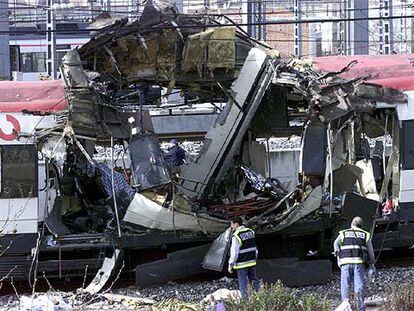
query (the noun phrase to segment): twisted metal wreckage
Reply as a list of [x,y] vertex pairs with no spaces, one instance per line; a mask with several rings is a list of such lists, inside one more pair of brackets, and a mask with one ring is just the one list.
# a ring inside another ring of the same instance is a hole
[[[390,79],[367,75],[363,66],[371,57],[362,58],[362,64],[350,58],[320,58],[313,62],[295,59],[284,60],[273,50],[247,36],[242,30],[228,20],[223,24],[210,16],[178,14],[171,4],[156,1],[146,7],[136,22],[113,21],[95,32],[94,37],[78,50],[71,51],[63,58],[62,81],[39,82],[44,98],[34,98],[35,83],[1,82],[0,86],[8,89],[12,99],[3,98],[2,113],[8,113],[7,121],[28,117],[32,121],[26,128],[16,128],[9,138],[2,130],[2,180],[1,205],[8,205],[8,216],[2,215],[3,227],[2,245],[10,248],[15,261],[2,265],[2,274],[12,271],[27,276],[42,270],[68,275],[84,269],[86,263],[97,269],[102,262],[102,250],[107,257],[87,291],[95,292],[101,289],[114,271],[122,250],[131,254],[123,257],[131,267],[162,257],[168,252],[202,244],[202,257],[207,251],[206,244],[227,228],[229,216],[242,215],[257,232],[263,258],[290,256],[304,257],[311,250],[317,250],[321,257],[329,255],[331,240],[336,229],[357,212],[365,217],[370,228],[379,203],[386,198],[402,199],[400,192],[408,198],[403,202],[411,202],[412,190],[403,188],[408,179],[401,178],[410,171],[399,170],[399,153],[404,143],[400,143],[401,120],[410,119],[406,90],[408,86],[394,86],[393,73],[381,72]],[[182,167],[179,176],[172,176],[163,160],[158,141],[144,112],[147,91],[152,84],[168,88],[167,94],[180,89],[188,103],[227,103],[204,139],[203,148],[195,161]],[[291,192],[275,179],[267,179],[255,171],[254,158],[261,154],[262,147],[255,139],[272,135],[288,135],[301,129],[303,123],[300,185]],[[385,134],[392,135],[394,144],[389,157],[382,153],[380,162],[371,156],[367,138],[379,137]],[[220,244],[205,257],[205,267],[222,268],[225,247]],[[100,146],[111,146],[110,165],[96,161],[94,154]],[[398,238],[398,246],[412,242],[412,235]],[[31,236],[23,242],[13,242],[17,236]],[[81,259],[85,253],[97,255],[92,259]],[[269,242],[279,236],[277,249]],[[144,248],[152,253],[138,259]],[[30,184],[30,171],[39,179]],[[9,83],[18,85],[14,94]],[[34,167],[27,162],[32,157],[36,163]],[[36,211],[35,215],[26,212],[27,207]],[[405,218],[413,213],[406,207]],[[388,189],[392,175],[392,189]],[[8,105],[7,101],[20,102]]]

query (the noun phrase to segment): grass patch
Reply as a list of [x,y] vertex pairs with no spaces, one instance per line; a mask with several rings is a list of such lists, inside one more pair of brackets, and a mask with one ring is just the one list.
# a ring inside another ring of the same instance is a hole
[[330,311],[330,305],[329,301],[314,294],[304,294],[300,296],[298,295],[297,291],[287,288],[279,281],[272,285],[268,285],[262,286],[261,290],[257,293],[250,293],[248,300],[234,301],[229,300],[224,302],[227,311],[270,311],[268,310],[277,311]]
[[414,310],[414,282],[408,282],[398,283],[391,287],[391,289],[387,291],[385,297],[385,301],[382,307],[382,310],[387,311],[410,311]]

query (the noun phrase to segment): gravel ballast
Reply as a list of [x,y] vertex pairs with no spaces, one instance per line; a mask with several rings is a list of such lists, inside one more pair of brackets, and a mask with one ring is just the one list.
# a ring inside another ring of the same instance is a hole
[[[224,277],[220,279],[209,281],[180,283],[172,282],[163,285],[140,288],[132,286],[122,288],[112,289],[111,294],[136,298],[144,298],[159,303],[165,301],[180,301],[186,303],[197,303],[208,295],[221,288],[233,289],[237,289],[237,284],[236,279]],[[39,296],[55,297],[54,299],[58,301],[62,299],[61,308],[42,309],[31,309],[40,311],[53,310],[73,310],[75,306],[81,310],[144,310],[149,308],[144,305],[138,306],[129,305],[100,296],[97,296],[91,301],[83,295],[74,295],[74,292],[59,292],[39,293]],[[414,267],[409,267],[399,268],[395,267],[391,268],[378,269],[374,282],[367,287],[366,296],[368,299],[377,299],[384,296],[386,291],[396,284],[414,279]],[[332,305],[339,304],[340,300],[340,277],[339,272],[335,272],[327,284],[322,285],[293,288],[299,296],[305,293],[312,293],[331,301]],[[0,297],[0,310],[7,310],[12,311],[25,310],[21,299],[19,300],[16,295],[8,295]],[[71,308],[67,309],[62,308],[65,305]],[[20,296],[28,298],[28,294]]]

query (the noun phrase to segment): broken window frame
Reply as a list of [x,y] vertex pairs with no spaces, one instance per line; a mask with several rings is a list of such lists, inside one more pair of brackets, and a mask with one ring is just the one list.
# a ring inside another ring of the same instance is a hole
[[[155,134],[146,133],[148,134],[140,134],[133,137],[129,143],[128,149],[131,162],[132,174],[134,182],[134,186],[138,187],[140,191],[149,189],[171,183],[171,179],[169,175],[166,163],[164,161],[163,154],[159,146],[158,139]],[[152,161],[148,159],[147,165],[150,167],[154,166],[158,167],[157,172],[162,175],[158,182],[149,182],[145,185],[141,184],[141,179],[139,179],[136,172],[140,169],[139,165],[134,157],[134,149],[133,145],[135,141],[141,139],[147,139],[151,140],[154,146],[157,146],[156,150],[152,150],[151,152],[155,152],[156,164],[150,162]]]
[[[32,144],[28,145],[20,145],[13,144],[9,145],[0,145],[0,199],[8,199],[29,198],[38,196],[38,155],[37,151],[36,146]],[[13,166],[17,164],[25,164],[23,165],[17,165],[17,169],[24,171],[24,175],[29,182],[28,184],[31,184],[32,191],[26,191],[20,195],[10,194],[9,192],[5,192],[4,188],[6,184],[4,178],[13,179],[11,178],[18,179],[15,167],[12,174],[5,174],[5,169],[9,163],[4,160],[4,154],[5,150],[13,148],[22,149],[18,153],[22,158],[26,153],[29,158],[26,160],[21,158],[15,157],[13,162]],[[27,165],[29,165],[32,164],[33,174],[30,174],[27,169]],[[24,152],[23,150],[27,150],[27,153]]]

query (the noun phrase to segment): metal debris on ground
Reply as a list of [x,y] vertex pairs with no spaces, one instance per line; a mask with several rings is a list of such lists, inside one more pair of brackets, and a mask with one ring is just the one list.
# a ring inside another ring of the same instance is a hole
[[[48,293],[40,293],[33,299],[33,303],[44,307],[38,311],[48,311],[45,305],[59,303],[59,307],[69,306],[73,310],[146,310],[151,306],[154,310],[166,310],[174,304],[188,308],[183,310],[193,310],[213,296],[215,300],[225,299],[226,294],[237,295],[237,283],[235,278],[226,278],[210,281],[179,283],[170,282],[164,285],[141,288],[131,286],[126,288],[117,288],[108,293],[95,295],[95,299],[89,303],[90,298],[85,300],[85,296],[70,292],[64,292],[56,291]],[[378,268],[376,281],[367,287],[366,298],[367,305],[380,304],[389,289],[403,280],[409,280],[414,278],[414,267],[396,268]],[[306,293],[312,293],[330,301],[334,310],[340,303],[340,276],[337,271],[325,285],[298,287],[293,288],[296,295],[302,295]],[[14,295],[5,295],[0,298],[0,310],[14,311],[31,310],[23,308],[31,305],[32,301],[31,297],[22,295],[20,300]],[[39,304],[45,302],[47,304]]]

